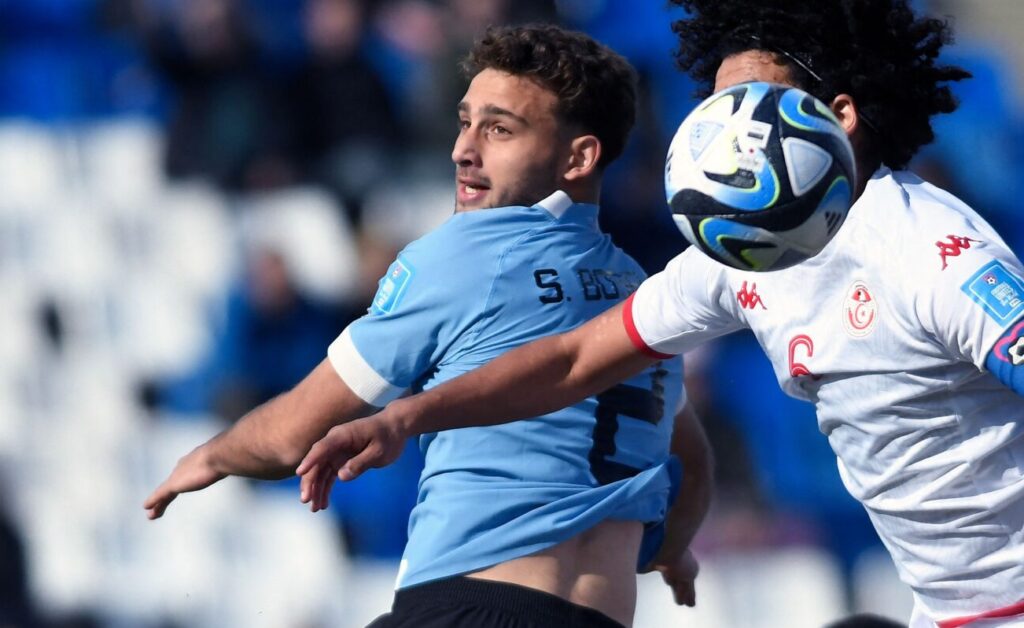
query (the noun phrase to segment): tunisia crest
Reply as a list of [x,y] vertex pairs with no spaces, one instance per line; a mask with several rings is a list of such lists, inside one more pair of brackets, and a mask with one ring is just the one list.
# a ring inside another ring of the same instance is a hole
[[864,282],[858,280],[852,284],[846,293],[843,306],[843,324],[848,334],[853,337],[863,337],[871,333],[877,323],[877,303]]

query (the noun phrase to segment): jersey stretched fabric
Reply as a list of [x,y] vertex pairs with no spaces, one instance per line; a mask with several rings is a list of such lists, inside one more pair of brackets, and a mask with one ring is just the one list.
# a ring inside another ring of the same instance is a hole
[[[658,364],[629,381],[571,407],[538,418],[491,427],[463,428],[420,437],[425,463],[398,582],[400,588],[481,569],[554,546],[606,519],[634,520],[650,523],[641,563],[653,557],[661,522],[678,482],[678,464],[668,451],[674,413],[681,404],[681,362],[674,358]],[[341,377],[363,401],[381,407],[404,392],[428,389],[482,365],[510,349],[540,337],[573,329],[628,296],[644,278],[642,269],[597,228],[597,206],[573,203],[560,191],[534,207],[506,207],[460,213],[402,251],[381,282],[369,313],[349,326],[328,350],[329,359]]]
[[772,362],[779,383],[789,395],[815,403],[819,428],[830,440],[844,485],[864,506],[895,561],[902,579],[913,588],[918,612],[935,621],[1010,607],[1024,599],[1024,409],[1021,397],[984,370],[987,357],[1024,314],[1024,268],[995,232],[961,201],[906,172],[877,171],[838,234],[820,255],[788,269],[760,274],[726,268],[691,248],[641,286],[628,305],[625,323],[635,343],[646,351],[677,355],[708,338],[748,326]]

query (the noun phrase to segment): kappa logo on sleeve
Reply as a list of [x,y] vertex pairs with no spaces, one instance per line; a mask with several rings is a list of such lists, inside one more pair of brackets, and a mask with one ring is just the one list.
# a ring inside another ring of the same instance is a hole
[[749,288],[746,281],[744,281],[741,288],[737,293],[737,300],[741,308],[754,310],[758,307],[764,310],[767,309],[762,298],[757,290],[756,283],[751,284]]
[[962,285],[961,290],[980,306],[992,318],[1002,324],[1009,323],[1024,312],[1024,281],[1015,275],[1000,262],[992,261],[981,268]]
[[964,236],[948,235],[946,241],[938,241],[934,244],[939,248],[939,253],[942,263],[942,271],[948,267],[948,258],[953,257],[959,257],[963,250],[970,250],[972,243],[979,243],[981,242]]
[[381,280],[371,306],[371,312],[379,314],[388,314],[394,311],[404,294],[415,273],[413,268],[407,263],[399,258],[392,264],[387,273]]

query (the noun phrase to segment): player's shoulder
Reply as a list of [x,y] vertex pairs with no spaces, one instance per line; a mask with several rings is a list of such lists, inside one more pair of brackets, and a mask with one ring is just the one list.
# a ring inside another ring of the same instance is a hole
[[[449,271],[457,268],[462,273],[477,275],[493,271],[495,257],[516,237],[517,230],[514,225],[507,224],[507,212],[489,209],[475,212],[457,213],[433,230],[407,245],[400,253],[400,258],[426,272]],[[502,229],[501,224],[511,228]]]
[[691,245],[669,260],[665,267],[656,274],[668,277],[678,277],[683,276],[696,277],[710,285],[722,280],[731,280],[735,277],[740,277],[750,274],[743,271],[729,267],[712,259],[697,247]]
[[390,314],[412,309],[418,311],[428,308],[438,308],[459,303],[466,305],[468,296],[478,293],[481,286],[491,282],[496,272],[495,254],[479,237],[478,230],[464,228],[457,213],[433,230],[408,244],[399,252],[380,281],[370,311],[376,314]]
[[433,230],[407,245],[400,253],[391,271],[416,277],[418,283],[429,283],[434,291],[441,293],[458,292],[469,286],[480,287],[499,276],[509,254],[530,255],[529,236],[548,227],[554,221],[551,216],[535,207],[517,206],[504,206],[456,213]]
[[857,258],[857,262],[868,267],[892,286],[890,304],[902,303],[909,316],[925,321],[959,312],[967,312],[977,304],[995,303],[997,308],[1003,286],[1020,286],[1020,263],[993,228],[972,209],[953,195],[906,171],[873,178],[866,192],[868,214],[857,219],[865,226],[855,233],[857,245],[850,249]]
[[856,220],[862,232],[857,239],[858,246],[875,251],[880,259],[889,260],[914,270],[915,275],[940,275],[949,265],[950,259],[974,248],[1005,247],[998,235],[975,211],[954,195],[925,181],[909,171],[893,171],[883,168],[870,181],[864,195],[864,203],[855,210],[865,212]]

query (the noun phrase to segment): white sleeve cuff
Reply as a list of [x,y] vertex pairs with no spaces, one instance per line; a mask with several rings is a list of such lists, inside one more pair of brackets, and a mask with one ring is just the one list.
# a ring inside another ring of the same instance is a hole
[[342,333],[328,348],[328,358],[335,371],[356,395],[365,402],[376,407],[383,407],[404,393],[405,389],[392,384],[374,370],[358,351],[351,337],[350,329],[346,328]]

